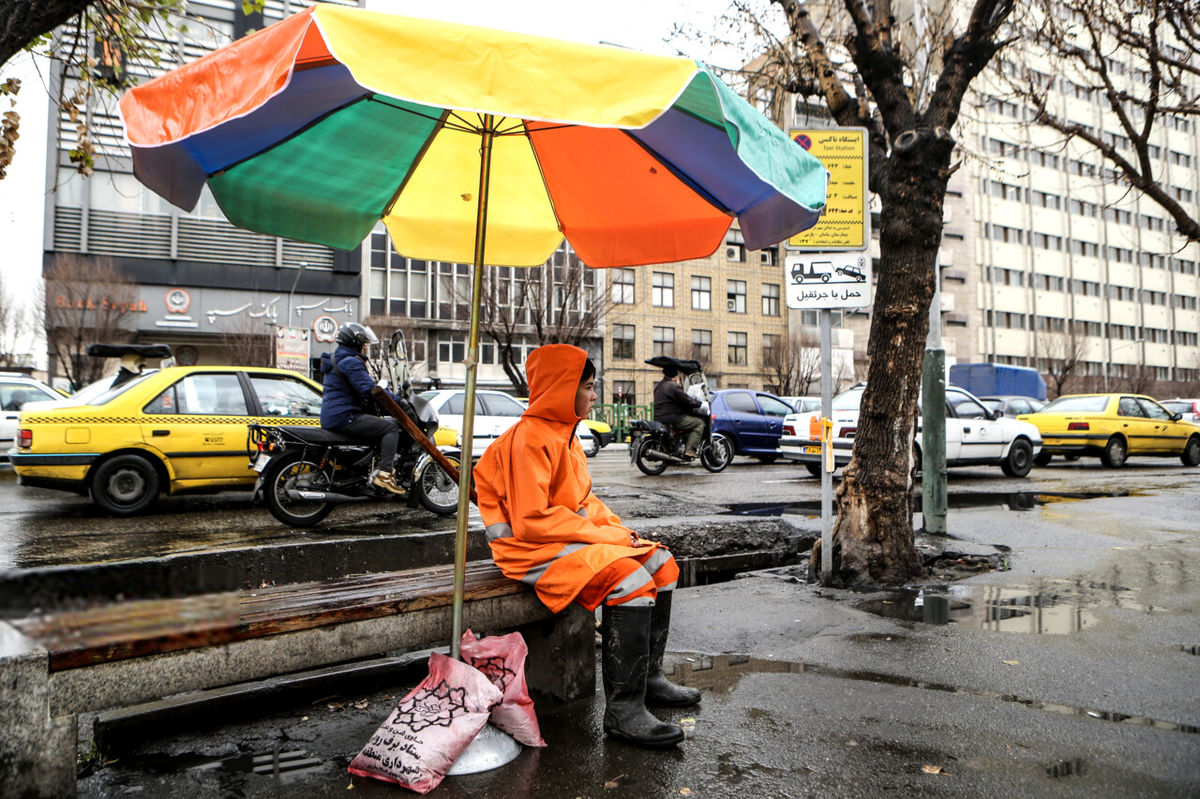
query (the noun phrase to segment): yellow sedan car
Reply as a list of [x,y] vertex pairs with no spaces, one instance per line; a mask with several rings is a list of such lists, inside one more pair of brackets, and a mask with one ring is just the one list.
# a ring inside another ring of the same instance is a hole
[[320,426],[321,386],[294,372],[274,368],[195,366],[121,373],[60,400],[27,404],[19,417],[16,445],[9,453],[20,485],[66,490],[90,496],[95,503],[112,514],[124,516],[140,513],[154,504],[159,493],[212,492],[229,489],[252,489],[257,475],[250,467],[247,444],[249,423]]
[[1200,466],[1200,425],[1182,421],[1180,415],[1169,411],[1150,397],[1120,393],[1065,395],[1054,400],[1035,413],[1020,415],[1019,419],[1032,423],[1040,430],[1043,440],[1042,450],[1035,462],[1044,466],[1053,455],[1072,456],[1098,456],[1107,468],[1120,468],[1129,456],[1178,456],[1185,466]]

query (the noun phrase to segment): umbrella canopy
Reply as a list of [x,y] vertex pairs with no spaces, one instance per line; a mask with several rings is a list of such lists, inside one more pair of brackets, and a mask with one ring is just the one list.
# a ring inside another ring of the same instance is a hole
[[625,266],[706,257],[716,250],[736,216],[749,249],[764,248],[813,225],[824,204],[827,173],[818,161],[789,139],[697,61],[319,4],[128,92],[120,102],[137,178],[176,206],[193,209],[206,181],[228,220],[243,228],[348,249],[357,246],[382,218],[398,250],[409,257],[471,263],[476,255],[481,131],[493,132],[484,262],[495,265],[532,266],[544,263],[565,237],[590,266]]
[[626,266],[707,257],[720,245],[735,217],[751,250],[771,245],[814,225],[825,202],[827,170],[696,61],[319,4],[125,93],[120,105],[138,179],[172,203],[193,209],[206,182],[229,221],[243,228],[348,249],[357,246],[382,218],[398,251],[409,257],[474,264],[463,423],[451,651],[457,657],[461,630],[482,265],[540,266],[565,238],[589,266]]

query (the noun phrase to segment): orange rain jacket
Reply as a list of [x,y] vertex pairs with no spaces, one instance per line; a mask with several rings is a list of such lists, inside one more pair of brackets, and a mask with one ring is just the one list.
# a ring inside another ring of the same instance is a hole
[[490,445],[473,471],[478,497],[478,507],[487,530],[494,561],[505,575],[533,585],[541,601],[554,613],[562,611],[601,570],[621,558],[632,557],[642,562],[661,545],[639,539],[592,491],[586,458],[573,433],[580,418],[575,413],[575,398],[587,355],[584,350],[566,344],[551,344],[535,349],[527,359],[526,369],[531,401],[521,420]]

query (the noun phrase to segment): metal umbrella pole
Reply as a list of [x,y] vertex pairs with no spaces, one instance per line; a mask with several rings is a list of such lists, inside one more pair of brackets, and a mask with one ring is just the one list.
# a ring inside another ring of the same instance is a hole
[[[465,573],[468,517],[471,498],[473,429],[480,314],[488,197],[493,140],[495,135],[493,115],[483,115],[481,119],[481,161],[475,239],[469,340],[466,358],[465,404],[463,422],[457,523],[455,543],[450,656],[459,660],[465,585]],[[520,753],[521,747],[513,738],[489,723],[480,732],[446,773],[450,775],[468,774],[494,769],[511,761]]]
[[472,480],[472,453],[480,313],[486,230],[487,210],[493,140],[495,136],[494,117],[485,114],[481,119],[481,158],[473,264],[472,287],[468,349],[464,363],[466,367],[465,394],[462,429],[462,459],[459,472],[459,492],[454,557],[454,570],[452,600],[452,626],[450,656],[458,660],[462,630],[462,617],[465,589],[465,572],[467,541],[467,528]]

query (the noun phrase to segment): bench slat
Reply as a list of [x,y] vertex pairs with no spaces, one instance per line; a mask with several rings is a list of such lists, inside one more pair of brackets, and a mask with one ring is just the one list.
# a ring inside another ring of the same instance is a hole
[[[329,581],[249,589],[238,592],[169,599],[135,601],[16,620],[11,623],[49,652],[51,672],[150,654],[215,645],[452,604],[452,566],[441,566],[358,576]],[[529,587],[504,577],[489,560],[467,564],[464,601],[470,601],[529,592]]]

